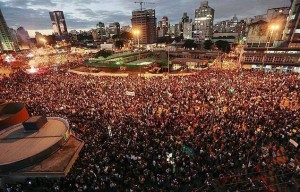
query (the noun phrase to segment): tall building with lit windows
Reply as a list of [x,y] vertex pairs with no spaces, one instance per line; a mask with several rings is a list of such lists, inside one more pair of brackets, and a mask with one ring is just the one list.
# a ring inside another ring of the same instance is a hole
[[0,52],[7,51],[14,51],[18,50],[18,46],[16,42],[13,39],[9,29],[2,13],[0,9],[0,40],[1,44],[0,47]]
[[300,0],[291,0],[291,5],[285,28],[283,34],[283,40],[287,41],[290,48],[291,47],[300,47]]
[[204,40],[211,39],[213,35],[213,28],[214,12],[215,10],[208,5],[208,1],[202,1],[199,8],[195,10],[195,14],[194,27],[195,27],[194,32],[194,39],[198,41],[200,40]]
[[52,11],[54,12],[49,12],[50,17],[52,26],[54,31],[54,34],[58,36],[66,35],[68,34],[65,18],[63,12],[64,11]]
[[139,30],[140,32],[140,43],[143,44],[149,44],[156,43],[157,38],[156,29],[156,23],[155,10],[153,9],[147,9],[145,10],[141,10],[133,11],[132,14],[132,20],[131,18],[132,28],[134,30]]

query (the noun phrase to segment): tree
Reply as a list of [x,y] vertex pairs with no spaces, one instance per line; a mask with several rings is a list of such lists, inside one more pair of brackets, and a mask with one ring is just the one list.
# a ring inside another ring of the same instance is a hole
[[211,50],[213,43],[211,40],[206,40],[204,43],[204,49],[209,50]]
[[107,50],[99,50],[101,51],[97,52],[96,57],[101,57],[99,56],[106,58],[112,55],[112,52]]
[[223,52],[229,53],[231,49],[230,45],[228,41],[218,40],[220,41],[218,41],[215,43],[218,49],[222,51]]
[[195,40],[191,40],[190,39],[186,40],[183,46],[186,48],[193,48],[197,47],[197,44],[193,41]]
[[124,31],[120,36],[122,39],[127,40],[133,39],[133,34],[129,32]]
[[121,49],[124,45],[124,41],[122,40],[116,40],[115,43],[115,47]]

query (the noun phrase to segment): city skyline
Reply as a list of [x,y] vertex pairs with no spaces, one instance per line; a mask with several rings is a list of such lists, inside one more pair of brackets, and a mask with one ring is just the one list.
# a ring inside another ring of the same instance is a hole
[[[48,12],[59,10],[64,12],[66,20],[69,30],[75,29],[80,30],[87,30],[95,27],[98,22],[100,21],[106,24],[114,22],[120,22],[121,25],[131,25],[131,21],[132,11],[140,9],[140,5],[130,1],[120,0],[101,0],[101,4],[99,0],[91,0],[87,5],[78,0],[62,1],[64,0],[0,0],[0,7],[9,27],[16,28],[23,26],[33,37],[34,31],[39,31],[45,34],[50,34],[53,32]],[[209,0],[209,5],[215,9],[215,22],[218,21],[232,18],[235,13],[240,19],[257,15],[265,14],[267,9],[269,8],[290,6],[290,1],[286,0],[251,0],[250,2],[245,0],[226,0],[226,4],[220,2],[220,0]],[[153,0],[148,2],[152,2],[156,4],[145,4],[143,7],[157,10],[156,11],[156,16],[159,21],[164,15],[168,16],[171,24],[174,24],[179,22],[184,12],[187,12],[190,17],[194,20],[195,14],[195,9],[200,7],[200,0],[176,0],[171,5],[169,0]]]

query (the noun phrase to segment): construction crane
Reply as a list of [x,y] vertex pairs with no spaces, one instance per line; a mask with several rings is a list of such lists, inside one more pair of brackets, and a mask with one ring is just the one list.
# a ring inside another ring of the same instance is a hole
[[141,12],[144,8],[143,7],[143,3],[144,5],[147,4],[156,4],[152,2],[138,1],[133,2],[136,3],[140,4],[141,10]]

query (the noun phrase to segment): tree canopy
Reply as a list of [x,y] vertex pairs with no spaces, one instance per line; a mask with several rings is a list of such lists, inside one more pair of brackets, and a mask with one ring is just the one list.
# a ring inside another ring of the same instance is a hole
[[106,58],[112,55],[112,52],[107,50],[99,50],[101,51],[97,52],[96,57],[102,57]]
[[190,39],[186,40],[183,46],[186,48],[193,48],[197,47],[197,44],[193,41],[195,40],[191,40]]
[[206,40],[204,43],[204,49],[209,50],[211,50],[213,43],[211,40]]
[[220,41],[218,41],[215,43],[218,49],[222,51],[222,52],[229,53],[231,49],[230,45],[228,41],[218,40]]

